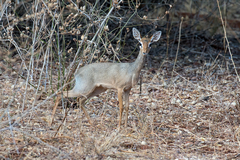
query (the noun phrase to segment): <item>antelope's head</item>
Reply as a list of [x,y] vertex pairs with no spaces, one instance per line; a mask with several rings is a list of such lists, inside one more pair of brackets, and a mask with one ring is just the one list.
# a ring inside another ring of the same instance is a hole
[[151,44],[154,42],[156,42],[160,39],[161,35],[162,32],[160,31],[155,32],[150,38],[141,38],[140,32],[135,28],[132,29],[133,33],[133,37],[139,41],[140,45],[140,49],[143,55],[147,55],[149,52],[151,48]]

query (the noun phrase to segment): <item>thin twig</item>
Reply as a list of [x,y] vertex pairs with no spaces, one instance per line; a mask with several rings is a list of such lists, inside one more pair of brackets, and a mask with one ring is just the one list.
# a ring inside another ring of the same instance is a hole
[[171,82],[173,85],[173,79],[172,81],[173,73],[175,70],[176,63],[178,55],[180,45],[181,37],[181,30],[183,19],[183,18],[182,16],[179,28],[179,37],[177,49],[175,59],[173,68],[171,76]]
[[219,11],[220,17],[222,24],[224,33],[224,37],[227,43],[227,47],[231,58],[232,63],[234,67],[235,72],[238,78],[239,83],[240,81],[240,77],[239,76],[234,62],[233,59],[229,43],[227,36],[226,30],[222,16],[221,10],[219,4],[219,0],[217,0],[217,3]]

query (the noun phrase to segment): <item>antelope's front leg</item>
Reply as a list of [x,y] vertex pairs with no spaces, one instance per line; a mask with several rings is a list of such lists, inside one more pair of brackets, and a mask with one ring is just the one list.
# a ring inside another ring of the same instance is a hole
[[120,113],[119,116],[119,129],[121,125],[122,116],[123,108],[123,103],[122,96],[123,90],[122,89],[118,89],[118,94],[119,108]]
[[126,90],[124,94],[125,102],[125,108],[126,114],[125,117],[126,115],[125,120],[125,127],[127,127],[128,118],[129,104],[129,96],[131,88],[127,90]]

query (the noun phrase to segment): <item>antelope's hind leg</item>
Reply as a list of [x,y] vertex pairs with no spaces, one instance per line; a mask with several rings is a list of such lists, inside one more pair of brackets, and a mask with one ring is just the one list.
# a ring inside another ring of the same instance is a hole
[[87,111],[86,112],[84,105],[85,107],[85,103],[87,99],[85,98],[79,98],[79,105],[83,111],[88,120],[88,121],[90,124],[91,126],[92,124],[92,122],[89,115]]
[[61,98],[62,97],[58,96],[57,97],[55,104],[53,108],[52,116],[51,117],[51,121],[49,123],[50,126],[53,124],[54,118],[58,104],[59,104]]
[[91,125],[93,124],[89,115],[85,108],[85,104],[86,100],[94,96],[98,95],[103,92],[107,90],[106,88],[99,86],[100,87],[96,87],[89,93],[88,94],[87,98],[83,97],[84,98],[79,98],[79,104],[84,113],[88,120]]

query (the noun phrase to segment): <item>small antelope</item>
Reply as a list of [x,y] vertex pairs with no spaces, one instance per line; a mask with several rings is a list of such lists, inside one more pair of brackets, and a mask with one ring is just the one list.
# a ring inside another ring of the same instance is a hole
[[[90,124],[91,124],[90,118],[88,114],[84,108],[85,101],[91,97],[98,95],[108,89],[117,89],[118,93],[119,109],[120,114],[119,115],[119,127],[120,129],[122,119],[123,107],[123,94],[125,99],[125,108],[126,112],[125,123],[125,127],[127,126],[129,105],[129,94],[132,87],[138,83],[139,75],[144,63],[145,57],[151,49],[151,43],[156,42],[160,39],[161,31],[156,32],[149,38],[141,38],[140,33],[136,28],[133,28],[133,37],[140,42],[140,49],[139,54],[135,62],[129,63],[95,63],[87,65],[83,67],[78,70],[75,76],[75,85],[73,89],[69,91],[64,91],[63,93],[64,97],[77,97],[81,96],[80,103],[79,104],[87,117]],[[55,114],[56,108],[54,108],[53,115]]]

